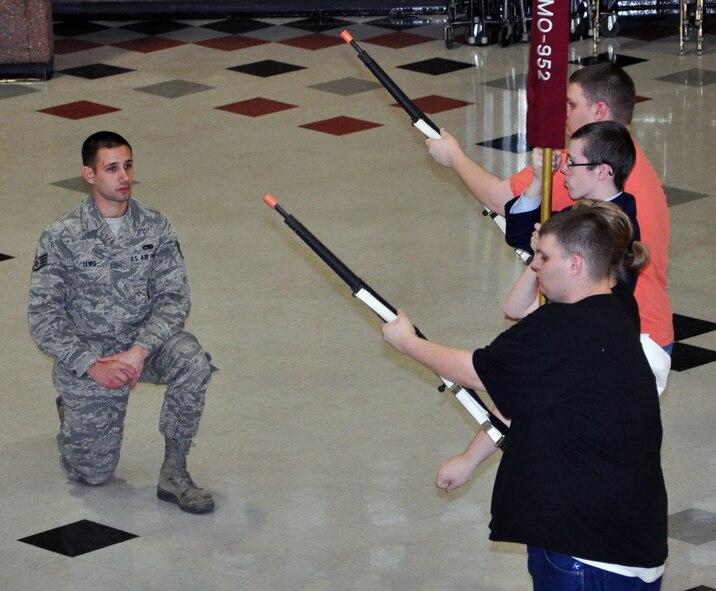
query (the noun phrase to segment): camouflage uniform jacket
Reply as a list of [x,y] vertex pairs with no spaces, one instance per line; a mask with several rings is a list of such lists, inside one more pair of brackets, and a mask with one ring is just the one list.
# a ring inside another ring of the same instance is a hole
[[116,237],[98,211],[91,194],[82,204],[48,226],[40,238],[31,278],[28,316],[31,333],[40,349],[77,376],[82,376],[98,357],[120,352],[137,343],[152,354],[172,336],[182,329],[190,308],[190,290],[186,268],[173,225],[163,213],[130,199],[125,221]]

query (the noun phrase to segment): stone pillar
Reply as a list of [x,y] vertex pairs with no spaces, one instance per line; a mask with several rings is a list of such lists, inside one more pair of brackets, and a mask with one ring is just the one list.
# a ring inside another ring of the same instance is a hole
[[53,52],[53,36],[51,0],[0,0],[0,80],[26,79],[47,80],[52,76]]

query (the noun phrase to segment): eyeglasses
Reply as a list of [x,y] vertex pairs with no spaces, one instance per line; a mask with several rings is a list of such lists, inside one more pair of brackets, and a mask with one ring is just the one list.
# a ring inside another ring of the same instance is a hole
[[599,162],[576,163],[569,158],[566,158],[565,162],[565,166],[569,169],[574,168],[572,167],[591,166],[598,166],[605,163]]

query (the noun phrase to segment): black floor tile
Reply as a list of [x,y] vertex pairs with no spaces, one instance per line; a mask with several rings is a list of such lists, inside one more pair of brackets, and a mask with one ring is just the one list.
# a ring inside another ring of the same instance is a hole
[[364,23],[372,26],[384,28],[397,31],[400,31],[417,27],[425,24],[424,20],[413,18],[392,18],[388,17],[374,20]]
[[137,535],[122,531],[111,527],[87,520],[81,520],[76,522],[23,538],[18,541],[70,557],[75,557],[138,537]]
[[404,65],[397,67],[435,76],[458,71],[464,69],[475,67],[473,64],[442,58],[434,58]]
[[716,330],[716,323],[687,316],[673,313],[673,323],[675,335],[674,340],[680,341]]
[[534,147],[527,143],[525,134],[515,134],[511,136],[507,136],[495,139],[477,143],[476,145],[517,153],[523,153],[531,151]]
[[680,342],[674,342],[672,354],[672,360],[671,371],[685,371],[716,361],[716,351]]
[[278,62],[274,60],[264,60],[259,62],[255,62],[251,64],[245,64],[242,66],[236,66],[227,69],[236,72],[240,72],[244,74],[250,74],[253,76],[260,76],[267,79],[270,76],[277,76],[280,74],[285,74],[299,70],[305,70],[304,66],[297,66],[283,62]]
[[568,62],[576,65],[583,66],[595,65],[595,64],[611,62],[616,64],[623,68],[632,65],[648,61],[647,59],[633,57],[621,54],[613,54],[604,52],[596,55],[592,55]]
[[230,34],[240,34],[255,31],[274,26],[272,24],[250,19],[245,19],[234,18],[203,25],[203,28],[205,28]]
[[96,32],[108,29],[109,27],[89,21],[73,21],[71,22],[57,22],[53,24],[53,31],[55,35],[66,37],[73,37]]
[[265,60],[257,62],[228,68],[230,70],[262,77],[268,77],[287,73],[299,70],[305,69],[304,67],[273,60]]
[[324,31],[347,27],[355,24],[355,22],[329,17],[314,17],[286,23],[283,25],[285,26],[313,32],[324,32]]
[[15,258],[11,256],[6,254],[0,253],[0,262],[2,261],[9,260],[13,258]]
[[149,35],[161,35],[167,33],[192,27],[191,25],[169,20],[148,20],[118,27],[119,28]]
[[57,71],[61,73],[91,80],[98,79],[134,71],[134,70],[106,64],[100,63],[71,68]]

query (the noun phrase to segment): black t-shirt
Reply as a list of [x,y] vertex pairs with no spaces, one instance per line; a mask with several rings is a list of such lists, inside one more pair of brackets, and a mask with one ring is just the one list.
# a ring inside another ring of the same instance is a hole
[[612,295],[597,295],[573,304],[550,304],[540,308],[496,338],[488,347],[474,351],[473,362],[477,373],[498,409],[512,421],[494,486],[492,504],[491,539],[529,544],[586,559],[629,566],[652,567],[664,564],[667,554],[666,530],[667,501],[660,461],[662,430],[655,380],[641,347],[639,337],[619,300]]
[[622,304],[627,314],[632,321],[638,333],[641,333],[641,320],[640,320],[638,304],[633,293],[634,286],[620,279],[612,289],[612,292]]

